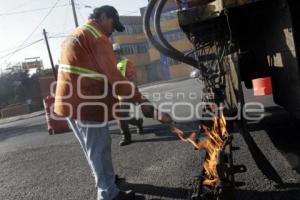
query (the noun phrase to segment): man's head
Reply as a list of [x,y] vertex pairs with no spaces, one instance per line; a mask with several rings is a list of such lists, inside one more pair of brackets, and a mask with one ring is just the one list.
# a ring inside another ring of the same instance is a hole
[[110,35],[116,30],[116,31],[121,32],[125,30],[124,26],[120,23],[119,18],[118,12],[117,11],[114,7],[105,5],[107,6],[102,6],[94,9],[92,14],[90,15],[89,19],[94,19],[104,30],[104,31]]

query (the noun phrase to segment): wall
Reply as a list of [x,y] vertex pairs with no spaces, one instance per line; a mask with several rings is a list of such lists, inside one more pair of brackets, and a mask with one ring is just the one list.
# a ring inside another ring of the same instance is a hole
[[9,106],[0,110],[0,118],[4,118],[16,116],[26,114],[30,113],[29,112],[29,105],[27,104],[19,104],[17,105]]
[[50,89],[51,85],[55,80],[53,76],[52,75],[50,76],[45,76],[37,78],[39,79],[40,89],[42,99],[43,98],[44,98],[48,96],[49,94],[50,96]]

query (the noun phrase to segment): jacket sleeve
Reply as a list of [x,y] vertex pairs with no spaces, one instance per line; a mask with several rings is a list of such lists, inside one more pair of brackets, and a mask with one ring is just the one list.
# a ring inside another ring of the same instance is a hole
[[[117,65],[116,58],[113,51],[112,46],[110,42],[107,38],[102,38],[104,39],[93,40],[95,41],[89,41],[89,46],[91,46],[91,53],[92,59],[96,62],[97,66],[96,66],[98,71],[107,77],[109,84],[113,85],[117,83],[115,82],[122,81],[127,81],[127,79],[123,77],[119,70],[117,69]],[[136,87],[132,88],[129,84],[119,84],[115,87],[115,91],[117,95],[122,96],[129,96],[133,91],[134,95],[130,100],[136,103],[142,103],[148,101],[148,100],[143,97]]]
[[128,61],[127,63],[126,70],[126,77],[129,81],[136,82],[137,79],[136,72],[135,68],[132,62]]

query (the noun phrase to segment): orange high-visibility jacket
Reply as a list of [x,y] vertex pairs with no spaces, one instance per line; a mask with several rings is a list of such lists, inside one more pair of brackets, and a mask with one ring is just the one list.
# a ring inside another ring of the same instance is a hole
[[56,89],[54,112],[58,115],[64,117],[70,117],[74,119],[79,119],[83,121],[94,121],[101,122],[113,119],[112,110],[113,105],[118,102],[117,96],[128,96],[134,91],[134,95],[130,100],[136,103],[142,103],[147,101],[136,88],[132,92],[132,87],[128,84],[117,84],[114,90],[115,94],[113,96],[113,85],[119,81],[126,81],[126,78],[122,76],[120,72],[117,68],[116,60],[108,34],[104,33],[99,25],[94,20],[89,20],[86,24],[75,29],[62,44],[62,48],[60,64],[58,72],[58,79]]

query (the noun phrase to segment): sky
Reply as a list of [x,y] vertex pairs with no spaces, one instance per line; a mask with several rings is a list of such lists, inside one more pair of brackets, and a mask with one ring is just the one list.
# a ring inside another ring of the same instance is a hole
[[[75,28],[75,25],[70,0],[0,0],[0,73],[4,70],[8,63],[23,62],[25,58],[40,57],[43,61],[46,68],[50,68],[50,63],[47,50],[43,36],[43,29],[46,29],[48,37],[56,37],[49,39],[49,42],[53,58],[54,64],[57,64],[60,56],[60,45],[64,39],[63,37]],[[78,21],[80,25],[85,23],[89,15],[94,7],[98,7],[102,5],[112,5],[118,10],[120,15],[140,15],[139,9],[147,5],[148,0],[78,0],[74,0],[76,7]],[[31,44],[33,45],[17,52],[16,50]]]

